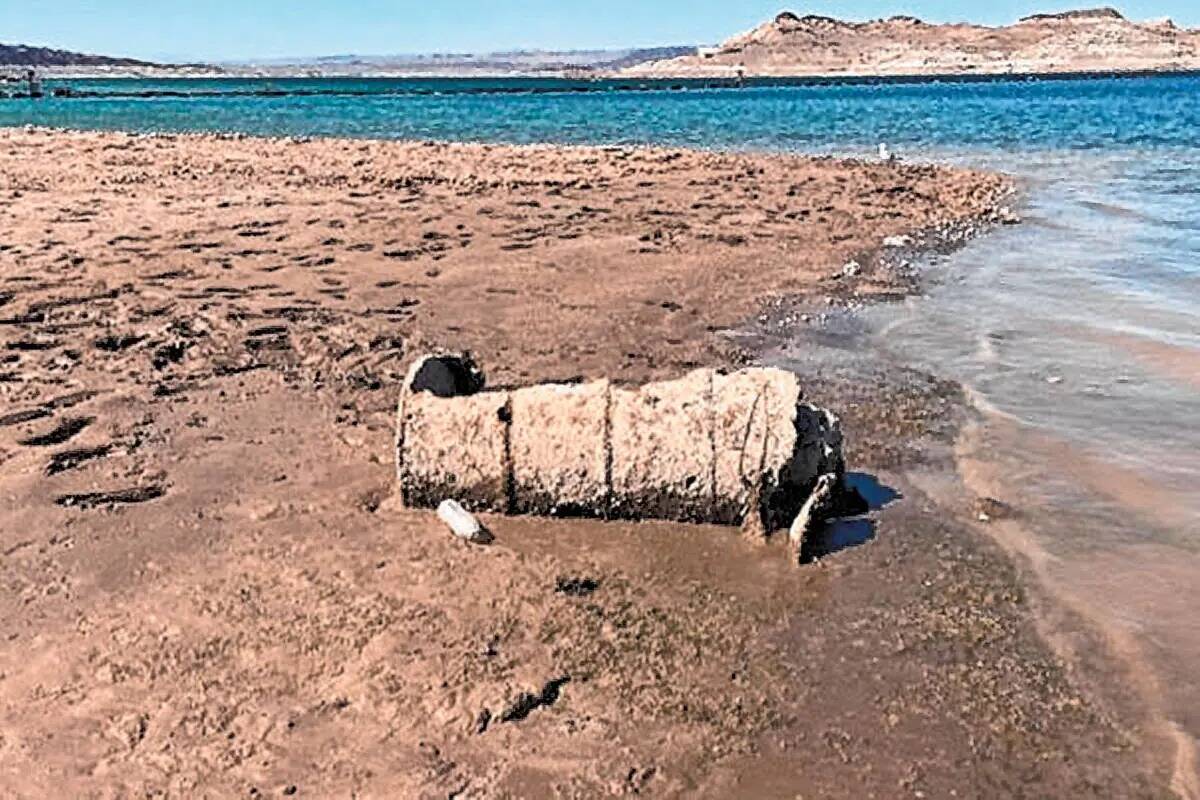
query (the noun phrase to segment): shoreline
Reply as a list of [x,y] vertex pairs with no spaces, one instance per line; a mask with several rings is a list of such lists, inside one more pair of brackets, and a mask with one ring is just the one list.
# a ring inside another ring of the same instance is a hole
[[[304,90],[280,88],[270,84],[283,83],[341,82],[352,83],[491,82],[497,86],[460,90],[472,94],[551,94],[605,92],[675,92],[754,89],[759,88],[908,85],[1117,80],[1189,77],[1200,75],[1200,69],[1122,69],[1050,72],[888,73],[838,73],[764,74],[738,77],[723,73],[701,74],[654,74],[598,73],[584,78],[572,73],[454,74],[396,73],[308,75],[298,74],[169,73],[152,75],[51,73],[42,77],[55,84],[70,81],[122,81],[151,84],[169,81],[196,82],[263,83],[264,88],[239,90],[141,89],[98,91],[52,85],[44,97],[32,98],[18,89],[0,95],[0,100],[48,99],[57,101],[77,99],[168,99],[246,97],[271,98],[329,96],[354,97],[377,97],[440,94],[443,90],[406,88],[393,90],[348,89]],[[502,84],[515,83],[523,85],[510,87]]]
[[[1156,782],[1132,753],[1137,739],[1081,693],[1034,633],[1024,588],[984,534],[936,512],[906,471],[943,463],[960,390],[896,364],[859,370],[837,359],[807,373],[815,398],[846,419],[852,469],[900,494],[846,534],[873,540],[796,572],[774,545],[754,549],[729,530],[689,526],[493,518],[498,546],[476,551],[452,543],[424,513],[395,509],[390,461],[392,401],[408,358],[435,346],[475,349],[493,379],[520,383],[587,375],[637,381],[746,357],[718,336],[756,318],[770,294],[801,294],[826,305],[894,296],[906,281],[863,254],[918,222],[972,225],[970,211],[996,217],[1008,194],[1003,179],[968,170],[847,160],[637,148],[531,147],[178,135],[27,133],[9,129],[0,218],[0,335],[6,343],[0,392],[19,415],[0,426],[1,490],[14,501],[6,529],[32,532],[4,545],[10,651],[0,654],[0,717],[14,738],[3,746],[9,781],[31,796],[81,781],[232,792],[298,785],[306,792],[585,794],[603,789],[660,796],[911,791],[995,795],[1018,773],[1047,793],[1064,795],[1099,782],[1122,796],[1155,796]],[[54,506],[52,498],[134,487],[161,489],[159,499],[79,510]],[[563,681],[554,699],[522,719],[501,723],[512,697]],[[51,432],[74,455],[49,475],[48,451],[23,444]],[[586,598],[556,591],[556,575],[595,581]]]
[[[941,509],[981,535],[1000,546],[1033,596],[1031,612],[1044,641],[1088,688],[1126,718],[1139,719],[1156,743],[1144,753],[1165,774],[1169,774],[1172,792],[1184,800],[1200,797],[1200,755],[1194,735],[1172,717],[1170,693],[1164,689],[1171,678],[1158,672],[1144,645],[1134,634],[1117,626],[1092,600],[1085,598],[1051,575],[1050,567],[1058,559],[1039,542],[1023,509],[994,498],[1011,495],[1012,483],[1003,476],[1001,463],[988,459],[987,429],[1006,420],[1006,415],[990,405],[965,384],[954,382],[962,393],[958,409],[961,416],[947,440],[953,443],[949,469],[955,477],[952,488],[942,485],[945,476],[918,482]],[[911,294],[923,294],[924,268],[930,258],[950,255],[979,235],[968,226],[960,235],[917,242],[912,248],[889,251],[891,264],[913,280]],[[835,339],[845,335],[847,349],[873,348],[854,332],[834,334]],[[1023,189],[1016,189],[1012,207],[1024,211]],[[1019,224],[1019,217],[1006,209],[1004,224]],[[1131,685],[1136,698],[1124,695]],[[904,294],[881,302],[903,299]]]
[[[997,519],[987,521],[987,533],[1005,551],[1041,595],[1035,615],[1043,639],[1115,707],[1124,708],[1126,714],[1143,718],[1163,751],[1162,755],[1146,752],[1167,767],[1172,791],[1183,800],[1200,797],[1200,764],[1194,738],[1170,717],[1161,677],[1148,669],[1152,664],[1135,636],[1112,625],[1102,612],[1051,576],[1047,567],[1056,558],[1036,541],[1019,512],[1009,509]],[[973,420],[962,428],[955,442],[955,464],[963,488],[981,498],[1003,495],[1004,481],[996,476],[997,466],[974,454],[983,445],[981,434],[989,412],[971,400]],[[1137,699],[1122,697],[1118,687],[1132,686]]]
[[[1187,800],[1198,796],[1196,740],[1170,716],[1161,677],[1146,671],[1153,665],[1133,635],[1107,624],[1103,614],[1048,575],[1046,561],[1055,559],[1030,536],[1022,511],[994,498],[1005,496],[1005,481],[996,475],[998,466],[970,450],[984,424],[985,410],[976,404],[965,384],[944,380],[947,401],[936,413],[954,418],[944,427],[910,429],[905,443],[916,448],[897,456],[884,440],[868,440],[865,448],[857,441],[854,463],[871,465],[895,487],[904,487],[930,505],[923,512],[926,518],[951,520],[967,534],[1000,549],[1005,566],[1012,569],[1040,641],[1056,655],[1073,683],[1085,688],[1084,694],[1121,724],[1122,729],[1144,740],[1138,747],[1143,762],[1170,784],[1172,795]],[[830,348],[861,364],[837,370],[818,358],[816,369],[805,371],[804,360],[780,353],[784,336],[772,331],[757,334],[746,332],[758,345],[750,349],[769,359],[767,363],[828,381],[828,369],[842,381],[853,375],[868,376],[881,355],[859,339],[858,331],[839,332],[826,336],[813,332],[798,347]],[[818,402],[833,403],[836,393],[821,393]],[[934,380],[934,375],[916,371],[916,375]],[[756,326],[771,329],[770,321]]]

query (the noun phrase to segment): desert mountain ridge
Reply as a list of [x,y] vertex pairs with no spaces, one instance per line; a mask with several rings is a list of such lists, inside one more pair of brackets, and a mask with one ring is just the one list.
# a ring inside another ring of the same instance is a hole
[[46,77],[133,76],[146,77],[197,76],[259,77],[403,77],[550,76],[562,74],[611,74],[647,61],[664,60],[696,52],[696,46],[670,46],[612,49],[576,50],[520,50],[483,53],[447,53],[372,55],[349,54],[294,58],[277,58],[238,60],[214,63],[160,64],[128,58],[117,58],[28,45],[0,44],[0,70],[6,70],[9,76],[31,68]]
[[967,23],[929,23],[908,15],[861,22],[783,11],[770,20],[713,48],[668,47],[597,51],[528,51],[481,54],[444,54],[381,56],[339,56],[305,59],[281,59],[213,64],[163,64],[35,46],[0,43],[0,69],[35,69],[48,77],[212,75],[275,77],[372,76],[493,76],[582,75],[652,78],[715,78],[748,77],[1034,74],[1200,70],[1200,29],[1183,28],[1166,19],[1144,22],[1130,21],[1114,8],[1106,7],[1029,15],[1008,26],[992,27]]
[[217,65],[227,74],[239,74],[341,76],[491,76],[531,76],[567,73],[606,74],[649,61],[665,60],[696,52],[695,46],[664,46],[644,48],[578,50],[516,50],[481,53],[443,53],[376,55],[350,54],[300,58],[283,58],[227,62]]
[[964,23],[934,24],[906,15],[860,23],[823,16],[782,12],[773,19],[714,48],[701,49],[694,54],[631,66],[623,75],[649,77],[727,77],[738,74],[757,76],[1025,74],[1089,72],[1176,71],[1200,69],[1200,30],[1181,28],[1168,19],[1145,22],[1131,21],[1115,9],[1107,7],[1027,16],[1008,26],[994,27]]
[[159,66],[152,63],[129,58],[112,57],[50,48],[25,45],[0,43],[0,65],[11,67],[27,67],[36,68],[82,66],[93,67],[148,67]]

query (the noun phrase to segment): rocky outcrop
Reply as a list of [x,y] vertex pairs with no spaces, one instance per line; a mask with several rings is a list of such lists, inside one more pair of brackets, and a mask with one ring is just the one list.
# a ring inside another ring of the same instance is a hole
[[1124,21],[1125,17],[1118,11],[1110,6],[1101,8],[1074,10],[1052,13],[1040,13],[1029,15],[1020,19],[1022,23],[1030,22],[1056,20],[1070,21],[1081,20],[1109,20]]
[[834,414],[806,403],[796,375],[778,369],[749,369],[729,374],[700,369],[679,379],[633,387],[616,386],[607,381],[488,391],[470,379],[476,369],[471,361],[432,356],[415,364],[403,391],[398,414],[397,461],[402,498],[407,506],[432,507],[449,498],[473,508],[510,513],[637,519],[652,518],[730,524],[752,521],[767,530],[788,526],[822,476],[841,477],[844,472],[840,424]]
[[1139,71],[1200,69],[1200,31],[1177,28],[1170,20],[1141,23],[1128,20],[1112,7],[1027,16],[1011,26],[993,27],[965,24],[928,24],[907,15],[862,23],[784,12],[759,27],[697,54],[637,65],[624,74],[649,77],[802,76],[871,75],[1041,74],[1104,71]]

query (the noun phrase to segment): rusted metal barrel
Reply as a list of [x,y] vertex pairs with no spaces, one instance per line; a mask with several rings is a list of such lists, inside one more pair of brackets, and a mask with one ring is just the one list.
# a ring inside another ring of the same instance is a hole
[[428,356],[411,368],[399,405],[397,440],[398,475],[404,503],[414,507],[435,507],[444,499],[454,499],[473,509],[508,513],[741,524],[749,514],[759,514],[769,530],[788,526],[822,475],[844,474],[841,425],[832,413],[804,402],[798,377],[779,369],[748,369],[727,374],[716,370],[698,370],[676,380],[626,387],[603,381],[488,391],[475,364],[462,357]]

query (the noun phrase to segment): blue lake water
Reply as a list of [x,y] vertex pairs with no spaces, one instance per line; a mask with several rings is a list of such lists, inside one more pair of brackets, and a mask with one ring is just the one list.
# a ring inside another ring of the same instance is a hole
[[[120,96],[46,100],[36,103],[0,100],[0,124],[41,124],[72,127],[150,130],[226,130],[268,135],[315,135],[521,142],[652,143],[708,147],[770,149],[841,149],[886,141],[911,147],[1095,149],[1192,146],[1200,123],[1199,76],[1141,79],[786,85],[768,83],[739,90],[711,89],[671,90],[672,86],[703,86],[684,82],[577,82],[546,79],[504,80],[246,80],[87,80],[48,82],[47,90],[66,85],[78,91]],[[166,92],[195,95],[190,97],[129,97]],[[290,96],[260,96],[253,92],[294,93]],[[628,86],[646,87],[644,91],[619,91]]]
[[[920,365],[968,386],[985,420],[963,446],[964,473],[975,487],[1022,507],[1021,531],[1008,537],[1075,606],[1105,625],[1120,651],[1154,666],[1141,691],[1184,737],[1200,735],[1200,691],[1193,678],[1200,656],[1200,75],[1118,79],[788,84],[765,82],[738,89],[667,83],[628,84],[551,81],[346,80],[248,81],[71,81],[72,89],[97,95],[85,98],[0,101],[0,123],[149,131],[235,130],[252,134],[607,144],[659,144],[691,147],[865,155],[885,141],[902,158],[979,166],[1013,173],[1021,183],[1023,225],[997,231],[929,267],[927,294],[864,313],[865,337],[876,352]],[[799,341],[787,357],[804,358],[806,345]]]

